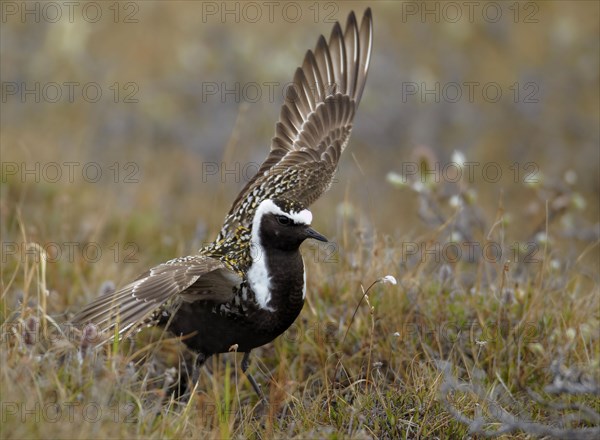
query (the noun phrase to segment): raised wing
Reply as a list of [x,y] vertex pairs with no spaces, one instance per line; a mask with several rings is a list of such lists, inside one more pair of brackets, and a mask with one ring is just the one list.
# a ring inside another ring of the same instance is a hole
[[200,255],[180,258],[156,266],[119,290],[102,296],[89,304],[73,317],[71,323],[80,326],[90,323],[95,325],[102,342],[113,337],[117,326],[119,336],[155,320],[156,316],[169,301],[186,301],[209,300],[220,302],[225,302],[233,298],[234,287],[241,283],[241,277],[219,260],[205,256]]
[[297,200],[308,206],[329,188],[340,157],[348,142],[352,128],[352,122],[364,89],[371,56],[373,30],[371,10],[366,9],[359,29],[354,13],[350,12],[344,33],[338,22],[334,26],[328,44],[321,35],[314,51],[307,51],[302,67],[297,69],[293,81],[293,86],[289,87],[272,142],[270,153],[255,176],[246,184],[232,205],[219,236],[223,238],[232,234],[239,225],[250,227],[255,208],[266,198],[279,196]]

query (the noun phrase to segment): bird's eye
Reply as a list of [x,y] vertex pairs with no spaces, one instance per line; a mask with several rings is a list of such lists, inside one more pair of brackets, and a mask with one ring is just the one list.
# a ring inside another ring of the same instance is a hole
[[283,225],[287,225],[291,224],[291,219],[288,217],[283,215],[279,215],[276,217],[279,224]]

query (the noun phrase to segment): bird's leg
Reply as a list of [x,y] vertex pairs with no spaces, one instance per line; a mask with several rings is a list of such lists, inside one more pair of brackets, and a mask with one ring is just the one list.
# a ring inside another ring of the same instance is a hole
[[249,357],[250,351],[245,352],[243,358],[241,362],[241,367],[242,371],[247,377],[260,400],[266,401],[260,387],[255,380],[251,374],[247,370],[249,366]]
[[187,401],[194,389],[196,383],[199,379],[199,370],[209,356],[202,354],[200,354],[192,358],[184,354],[184,356],[179,359],[179,376],[176,382],[170,385],[168,389],[168,395],[172,395],[177,399],[181,399],[181,401]]
[[199,353],[196,358],[193,369],[192,376],[192,389],[198,381],[200,376],[200,370],[208,358],[209,357],[202,353]]

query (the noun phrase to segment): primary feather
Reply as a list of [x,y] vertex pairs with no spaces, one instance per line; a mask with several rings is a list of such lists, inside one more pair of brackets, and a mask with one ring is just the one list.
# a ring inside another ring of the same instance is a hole
[[275,196],[282,196],[301,202],[307,207],[322,195],[330,186],[340,157],[348,142],[352,128],[352,122],[365,86],[372,48],[373,32],[371,11],[367,8],[359,28],[354,13],[350,12],[344,33],[338,23],[335,24],[328,42],[321,36],[314,51],[307,51],[301,68],[296,69],[292,86],[288,88],[269,154],[257,173],[244,187],[232,205],[219,235],[220,239],[230,236],[238,226],[249,227],[256,207],[262,200]]

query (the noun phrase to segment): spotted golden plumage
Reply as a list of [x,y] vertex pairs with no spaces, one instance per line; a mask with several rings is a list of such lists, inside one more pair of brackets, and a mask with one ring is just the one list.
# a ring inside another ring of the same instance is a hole
[[[354,116],[362,95],[370,62],[373,32],[371,11],[367,8],[359,28],[354,13],[349,14],[344,32],[336,22],[328,42],[321,36],[314,51],[308,51],[301,67],[297,69],[282,108],[269,154],[257,173],[245,186],[234,201],[217,239],[194,255],[174,259],[154,267],[129,284],[90,303],[72,318],[71,322],[81,326],[94,324],[103,341],[135,331],[146,325],[160,325],[176,335],[186,336],[185,343],[198,354],[198,366],[212,354],[226,352],[233,346],[245,354],[241,367],[246,372],[249,351],[271,341],[289,327],[301,311],[306,291],[304,268],[299,246],[307,238],[327,241],[324,237],[309,227],[313,216],[306,208],[329,188],[341,155],[348,143]],[[261,394],[255,381],[248,375],[256,391]]]

